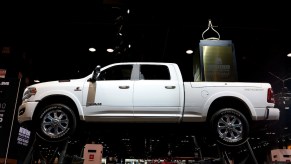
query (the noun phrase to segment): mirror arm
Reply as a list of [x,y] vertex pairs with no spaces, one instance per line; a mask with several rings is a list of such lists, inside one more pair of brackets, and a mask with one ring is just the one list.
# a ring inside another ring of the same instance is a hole
[[92,77],[87,81],[89,81],[93,82],[97,81],[97,76],[100,72],[100,70],[101,66],[99,65],[94,69]]

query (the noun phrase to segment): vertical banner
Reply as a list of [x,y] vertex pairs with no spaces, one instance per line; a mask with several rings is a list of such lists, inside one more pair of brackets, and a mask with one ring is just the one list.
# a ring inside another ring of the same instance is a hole
[[18,96],[19,89],[20,85],[20,80],[18,79],[10,79],[0,78],[0,158],[6,157],[7,155],[11,137],[12,133],[14,118],[16,114],[16,107]]
[[237,81],[237,71],[235,53],[233,44],[231,40],[201,40],[199,44],[200,56],[201,70],[203,82],[204,81],[230,82]]

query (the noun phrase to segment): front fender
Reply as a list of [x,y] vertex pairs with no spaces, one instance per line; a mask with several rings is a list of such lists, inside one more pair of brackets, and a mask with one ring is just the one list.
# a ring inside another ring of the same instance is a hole
[[43,92],[43,93],[38,95],[35,99],[40,101],[50,96],[57,95],[65,96],[71,99],[75,104],[77,108],[79,115],[80,119],[83,120],[84,120],[84,115],[82,106],[81,101],[82,96],[82,92],[81,92],[78,94],[74,93],[76,94],[67,91],[61,90],[51,90],[49,91]]

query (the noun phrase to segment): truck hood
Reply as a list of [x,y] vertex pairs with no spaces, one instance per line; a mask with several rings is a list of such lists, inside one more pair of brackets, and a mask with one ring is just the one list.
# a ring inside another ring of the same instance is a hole
[[88,79],[88,77],[84,77],[86,78],[67,80],[63,80],[44,82],[35,84],[28,86],[25,90],[23,94],[23,98],[24,97],[27,91],[31,88],[37,89],[36,90],[36,94],[32,96],[27,100],[29,101],[36,101],[40,100],[48,95],[58,95],[58,94],[62,95],[66,95],[68,96],[76,94],[81,94],[83,89],[84,83],[86,83]]
[[35,87],[40,89],[42,88],[46,88],[55,87],[53,88],[60,87],[73,87],[81,85],[83,85],[84,81],[86,81],[85,78],[81,78],[83,79],[74,79],[64,80],[60,80],[45,82],[34,84],[28,87]]

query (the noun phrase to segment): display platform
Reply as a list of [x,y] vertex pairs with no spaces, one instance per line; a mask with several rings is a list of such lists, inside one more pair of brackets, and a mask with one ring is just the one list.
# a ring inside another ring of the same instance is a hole
[[[206,141],[205,137],[197,135],[197,136],[192,135],[168,133],[164,131],[156,134],[146,133],[135,133],[132,131],[126,131],[126,133],[116,133],[108,128],[98,131],[87,126],[92,131],[87,131],[81,135],[73,137],[61,142],[55,143],[42,140],[36,133],[34,140],[26,157],[23,161],[23,164],[27,164],[39,162],[46,163],[85,163],[87,157],[88,162],[98,159],[99,163],[125,163],[126,159],[146,160],[142,163],[152,163],[157,160],[161,163],[161,161],[165,162],[178,163],[222,163],[229,164],[232,162],[247,161],[250,163],[258,164],[257,160],[249,141],[237,147],[225,147],[217,143]],[[99,145],[102,147],[102,151],[96,149],[85,147],[88,145]],[[244,153],[234,153],[244,149]],[[105,158],[105,162],[100,160]],[[97,154],[102,155],[102,158]]]

